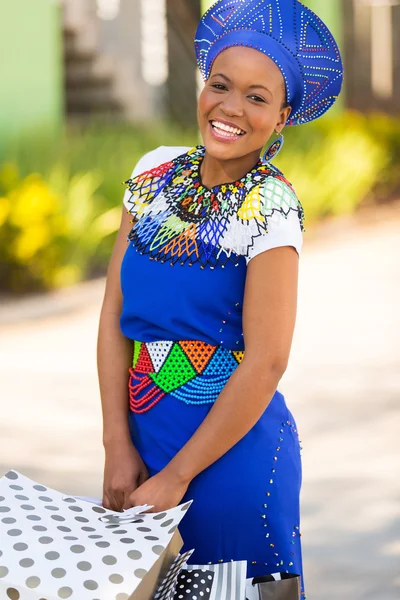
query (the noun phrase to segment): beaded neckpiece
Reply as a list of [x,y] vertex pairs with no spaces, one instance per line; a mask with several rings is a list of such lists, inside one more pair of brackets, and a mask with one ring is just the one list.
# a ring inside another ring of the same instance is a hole
[[191,265],[198,262],[203,269],[207,265],[213,267],[231,260],[237,264],[239,256],[247,256],[255,238],[268,232],[268,220],[276,214],[286,219],[291,211],[296,211],[303,231],[304,212],[292,186],[274,166],[259,161],[244,177],[234,182],[207,188],[201,183],[200,168],[205,152],[204,146],[197,146],[181,156],[128,180],[126,185],[131,194],[128,203],[134,224],[128,238],[142,254],[148,254],[151,259]]

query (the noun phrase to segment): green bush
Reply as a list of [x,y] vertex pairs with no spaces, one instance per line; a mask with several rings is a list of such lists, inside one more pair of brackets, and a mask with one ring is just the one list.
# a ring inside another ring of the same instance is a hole
[[312,124],[288,131],[284,148],[277,159],[276,164],[292,182],[303,205],[308,223],[330,215],[348,214],[354,212],[364,200],[374,194],[378,197],[387,196],[400,187],[400,176],[398,168],[400,157],[400,122],[383,115],[364,115],[351,111],[338,118],[325,118]]
[[0,165],[0,278],[3,290],[20,292],[66,286],[95,275],[104,273],[121,216],[124,188],[122,184],[131,174],[134,165],[143,154],[159,145],[193,145],[197,143],[196,132],[182,132],[161,124],[151,129],[129,128],[125,126],[99,127],[71,130],[57,140],[41,140],[39,136],[34,136],[8,151]]
[[[124,189],[121,183],[130,176],[133,166],[144,153],[160,145],[196,145],[199,134],[158,124],[149,129],[123,126],[101,126],[70,130],[56,140],[43,140],[37,134],[0,156],[0,277],[3,289],[19,292],[69,285],[105,271],[121,215],[121,202]],[[304,207],[308,223],[326,216],[354,212],[363,201],[386,198],[399,188],[400,138],[400,122],[383,115],[366,116],[350,112],[334,119],[326,117],[313,124],[286,130],[285,146],[275,163],[293,184]]]

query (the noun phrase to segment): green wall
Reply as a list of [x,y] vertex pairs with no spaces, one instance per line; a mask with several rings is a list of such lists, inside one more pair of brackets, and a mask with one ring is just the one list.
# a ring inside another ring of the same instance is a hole
[[3,148],[8,142],[27,134],[31,131],[41,133],[52,133],[61,125],[63,111],[62,44],[61,12],[57,1],[53,0],[0,0],[0,144]]

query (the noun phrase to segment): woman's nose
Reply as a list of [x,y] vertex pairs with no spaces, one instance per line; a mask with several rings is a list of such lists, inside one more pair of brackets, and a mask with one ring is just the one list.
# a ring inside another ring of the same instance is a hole
[[244,112],[242,104],[242,98],[237,94],[232,93],[227,96],[221,104],[220,107],[224,113],[228,116],[243,116]]

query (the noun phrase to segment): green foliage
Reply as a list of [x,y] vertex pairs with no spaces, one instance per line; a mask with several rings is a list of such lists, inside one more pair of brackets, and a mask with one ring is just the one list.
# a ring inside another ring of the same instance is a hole
[[381,115],[364,115],[357,113],[349,112],[338,118],[330,119],[326,117],[320,121],[288,132],[284,148],[275,163],[292,182],[303,205],[308,223],[329,215],[348,214],[354,212],[367,197],[376,193],[380,198],[383,193],[387,196],[400,186],[400,176],[398,169],[400,154],[400,122]]
[[96,127],[72,131],[57,140],[42,139],[36,134],[8,151],[0,162],[0,279],[4,290],[20,292],[66,286],[105,271],[112,248],[115,233],[119,226],[122,210],[123,181],[129,178],[135,164],[144,153],[160,145],[193,145],[197,143],[196,133],[178,131],[161,124],[148,130],[118,126],[110,127]]
[[[121,183],[129,177],[136,162],[146,152],[160,145],[194,145],[199,142],[197,132],[183,131],[159,123],[150,128],[99,125],[84,129],[70,130],[54,140],[41,138],[39,134],[33,135],[0,157],[0,277],[3,289],[19,292],[69,285],[88,277],[105,272],[122,211],[121,202],[124,189]],[[383,115],[366,116],[349,112],[338,118],[325,117],[317,123],[286,130],[285,146],[276,163],[293,184],[304,207],[308,223],[326,216],[353,212],[366,199],[387,197],[399,188],[400,140],[400,122]]]

